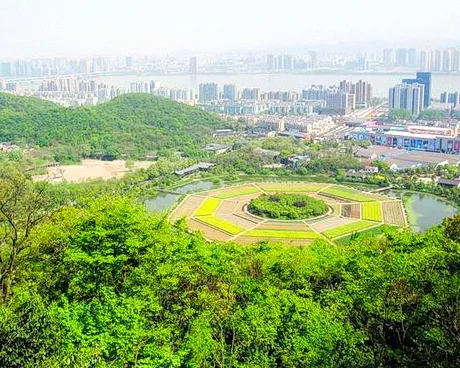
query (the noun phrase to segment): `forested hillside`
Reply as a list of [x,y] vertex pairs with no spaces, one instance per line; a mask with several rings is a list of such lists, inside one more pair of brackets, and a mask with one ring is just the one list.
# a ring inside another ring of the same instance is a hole
[[145,94],[130,94],[121,96],[109,102],[94,107],[64,108],[48,102],[31,98],[0,94],[0,141],[10,141],[16,144],[25,144],[46,147],[66,146],[71,148],[78,157],[98,157],[105,155],[115,158],[124,155],[137,158],[154,151],[181,150],[192,156],[209,137],[213,129],[223,127],[225,123],[216,116],[202,111],[202,110],[166,99]]
[[340,367],[458,367],[460,363],[460,215],[420,236],[389,229],[384,238],[358,239],[349,246],[335,246],[320,241],[309,247],[291,247],[268,244],[246,247],[235,244],[208,243],[198,234],[188,234],[183,223],[171,225],[164,219],[153,216],[126,198],[110,195],[95,199],[74,201],[72,206],[57,207],[48,199],[57,198],[44,183],[32,184],[12,167],[0,172],[0,220],[2,227],[0,262],[0,367]]

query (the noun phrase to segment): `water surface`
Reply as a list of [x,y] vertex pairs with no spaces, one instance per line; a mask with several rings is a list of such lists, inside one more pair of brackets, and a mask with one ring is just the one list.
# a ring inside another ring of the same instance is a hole
[[218,185],[210,181],[198,181],[170,190],[178,194],[166,193],[159,193],[153,197],[147,199],[144,203],[146,207],[149,211],[156,212],[165,212],[171,209],[177,202],[181,196],[189,193],[209,190]]
[[453,204],[437,196],[430,194],[417,192],[399,191],[392,190],[386,193],[389,196],[402,199],[407,213],[409,222],[412,229],[417,232],[424,232],[429,228],[441,224],[444,218],[452,216],[459,212],[459,208]]

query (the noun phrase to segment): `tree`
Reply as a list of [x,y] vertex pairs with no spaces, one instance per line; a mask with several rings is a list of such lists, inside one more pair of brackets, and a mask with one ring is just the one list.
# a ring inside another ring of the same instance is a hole
[[453,217],[444,219],[443,224],[445,232],[447,237],[454,241],[459,242],[460,242],[460,214],[458,214]]
[[389,112],[389,118],[392,120],[408,120],[412,119],[413,116],[412,115],[409,111],[402,109],[394,109]]
[[46,182],[34,183],[19,170],[17,166],[10,164],[6,164],[0,168],[0,279],[0,297],[3,302],[6,302],[11,292],[10,288],[14,282],[17,260],[20,255],[28,245],[28,240],[32,230],[46,217],[53,205],[47,195],[48,184]]
[[374,160],[371,165],[378,168],[380,173],[388,173],[390,172],[390,168],[388,164],[381,160]]

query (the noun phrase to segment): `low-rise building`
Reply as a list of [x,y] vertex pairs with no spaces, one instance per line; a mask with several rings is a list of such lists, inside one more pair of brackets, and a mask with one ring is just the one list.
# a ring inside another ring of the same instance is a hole
[[437,181],[437,183],[438,185],[450,188],[459,188],[460,190],[460,177],[456,179],[451,179],[451,180],[443,178],[439,178]]
[[365,163],[369,163],[375,160],[379,160],[384,162],[389,166],[392,171],[398,171],[402,170],[413,169],[430,166],[437,167],[447,165],[460,165],[460,155],[418,151],[413,151],[383,146],[372,146],[368,148],[361,148],[356,152],[356,156],[361,159]]
[[383,124],[375,122],[369,122],[363,126],[355,128],[350,134],[350,138],[361,141],[368,140],[373,144],[410,150],[416,150],[460,154],[460,130],[458,125],[453,127],[440,127],[413,125],[405,126],[393,124]]
[[204,148],[205,151],[211,152],[217,155],[217,154],[221,154],[227,152],[230,148],[230,146],[222,144],[210,143],[212,144],[207,144]]
[[201,171],[207,171],[211,169],[211,168],[216,165],[212,163],[199,162],[201,163],[196,164],[184,169],[180,170],[176,170],[174,173],[178,176],[183,177]]
[[238,136],[238,132],[236,132],[232,129],[218,129],[213,132],[213,137],[218,138],[230,137],[234,137]]

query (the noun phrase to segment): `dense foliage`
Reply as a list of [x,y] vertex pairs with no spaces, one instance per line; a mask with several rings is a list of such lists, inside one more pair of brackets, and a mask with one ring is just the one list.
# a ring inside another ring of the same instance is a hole
[[171,227],[165,220],[147,214],[144,209],[120,197],[106,196],[86,204],[59,209],[33,233],[26,253],[21,256],[12,298],[6,303],[0,304],[0,367],[295,367],[303,366],[328,367],[410,366],[455,367],[460,363],[459,329],[460,258],[457,227],[460,218],[420,236],[390,231],[383,239],[361,239],[344,248],[318,242],[310,247],[290,247],[271,245],[244,247],[230,244],[208,243],[198,234],[188,234],[181,223]]
[[81,157],[104,157],[108,158],[127,157],[139,158],[156,151],[161,155],[178,149],[192,156],[197,155],[201,145],[208,140],[213,130],[227,124],[216,116],[193,107],[166,99],[145,94],[130,94],[121,96],[109,102],[94,107],[66,108],[47,102],[30,98],[13,96],[8,94],[0,94],[0,142],[7,141],[20,144],[54,148],[55,157],[58,161],[75,160]]
[[121,367],[458,367],[460,363],[460,214],[420,236],[387,228],[381,237],[358,238],[345,247],[318,241],[307,248],[264,243],[256,246],[242,246],[230,243],[209,243],[199,234],[187,232],[184,221],[172,225],[164,218],[153,215],[124,195],[114,195],[118,185],[129,186],[129,180],[155,179],[151,184],[164,185],[173,180],[170,173],[180,162],[161,162],[123,183],[109,183],[105,192],[91,198],[74,189],[70,197],[61,187],[49,187],[43,183],[34,184],[10,162],[0,165],[0,361],[0,367]]
[[259,216],[277,219],[293,220],[298,219],[305,219],[322,215],[328,211],[328,207],[325,202],[306,195],[296,194],[276,193],[278,194],[271,195],[265,194],[251,200],[248,206],[249,212]]

